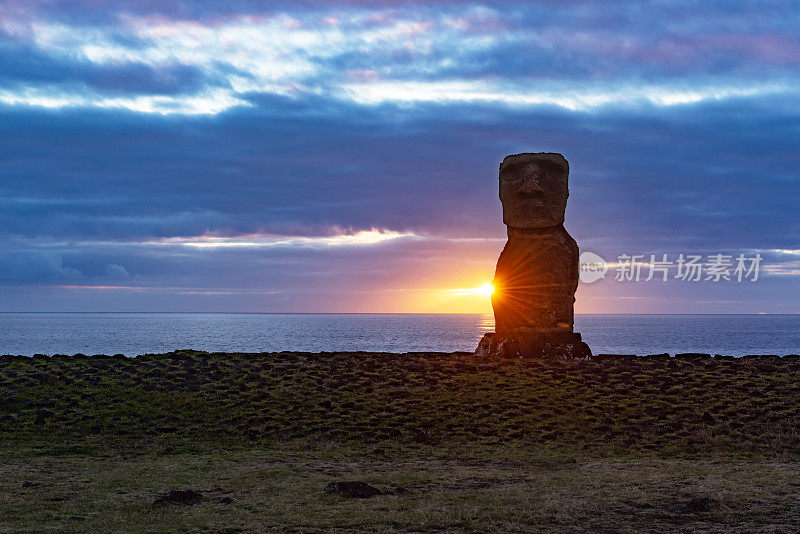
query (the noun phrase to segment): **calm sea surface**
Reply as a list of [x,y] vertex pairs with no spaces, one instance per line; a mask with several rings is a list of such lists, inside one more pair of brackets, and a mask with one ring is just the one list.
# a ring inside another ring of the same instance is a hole
[[[0,313],[0,354],[110,354],[121,353],[131,356],[151,352],[163,352],[188,348],[200,350],[261,352],[288,350],[317,352],[354,350],[398,352],[419,351],[473,351],[482,334],[493,330],[492,315],[392,314],[216,314],[104,313]],[[649,354],[654,353],[700,352],[739,355],[800,353],[800,315],[581,315],[576,317],[576,327],[595,353]]]

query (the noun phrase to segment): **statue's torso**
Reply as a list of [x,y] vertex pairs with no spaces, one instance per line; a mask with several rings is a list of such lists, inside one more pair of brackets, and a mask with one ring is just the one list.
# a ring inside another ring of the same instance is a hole
[[553,227],[537,229],[508,228],[509,239],[498,260],[494,281],[495,293],[492,300],[497,334],[505,335],[519,329],[533,329],[545,332],[572,332],[574,297],[578,282],[579,270],[578,245],[561,224]]

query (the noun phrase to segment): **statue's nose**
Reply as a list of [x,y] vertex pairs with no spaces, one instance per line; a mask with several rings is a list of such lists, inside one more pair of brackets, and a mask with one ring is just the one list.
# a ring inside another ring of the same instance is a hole
[[538,179],[532,176],[530,176],[525,178],[522,184],[521,190],[523,194],[530,195],[543,193],[544,191]]

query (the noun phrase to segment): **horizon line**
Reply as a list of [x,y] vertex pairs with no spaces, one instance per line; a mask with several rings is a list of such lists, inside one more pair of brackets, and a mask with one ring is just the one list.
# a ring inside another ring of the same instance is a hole
[[[155,314],[194,314],[217,315],[221,314],[238,315],[489,315],[493,312],[259,312],[237,311],[0,311],[0,314]],[[739,316],[760,315],[800,315],[800,312],[779,312],[775,313],[767,312],[732,313],[674,313],[575,313],[574,316],[602,316],[607,315],[611,316],[618,315],[641,316],[688,316],[723,315]]]

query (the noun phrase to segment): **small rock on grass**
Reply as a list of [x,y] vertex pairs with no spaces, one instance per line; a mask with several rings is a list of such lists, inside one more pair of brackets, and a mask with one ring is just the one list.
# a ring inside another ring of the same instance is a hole
[[713,425],[717,423],[716,418],[707,411],[706,411],[702,414],[701,419],[701,421],[706,424],[711,425]]
[[170,491],[156,498],[153,503],[154,505],[167,504],[190,505],[195,505],[199,503],[203,500],[203,495],[192,490],[170,490]]
[[337,494],[349,498],[369,498],[373,496],[383,494],[380,490],[366,483],[358,481],[338,481],[336,482],[331,482],[326,486],[325,491],[331,493]]
[[719,508],[719,503],[716,499],[705,497],[695,497],[685,503],[685,510],[689,513],[706,513],[711,512]]

